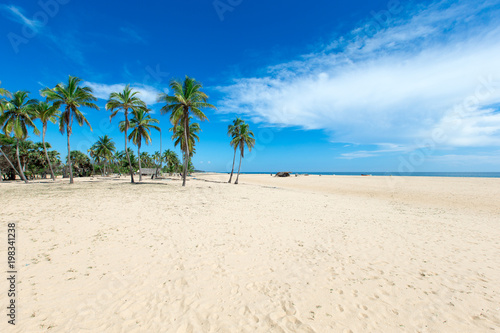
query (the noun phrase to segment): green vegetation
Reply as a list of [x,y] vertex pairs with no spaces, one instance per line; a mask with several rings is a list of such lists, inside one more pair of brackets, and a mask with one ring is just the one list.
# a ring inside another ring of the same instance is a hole
[[[205,108],[214,108],[216,107],[208,103],[208,97],[205,93],[201,91],[202,85],[194,79],[187,76],[183,82],[172,80],[170,84],[173,95],[163,94],[159,96],[158,101],[166,103],[161,110],[162,114],[170,113],[170,120],[174,127],[174,134],[178,126],[182,125],[184,129],[184,138],[185,142],[189,142],[190,132],[190,120],[192,115],[202,121],[209,119],[201,110]],[[183,152],[184,157],[183,180],[183,187],[186,183],[186,176],[188,169],[190,153],[188,147],[190,145],[185,145]]]
[[[134,184],[134,170],[139,169],[139,181],[142,181],[142,167],[156,169],[156,176],[159,171],[171,174],[182,173],[182,186],[186,185],[186,176],[195,170],[191,160],[196,151],[196,143],[200,141],[201,126],[193,119],[208,120],[202,109],[215,107],[208,103],[208,97],[202,90],[202,85],[194,79],[186,76],[184,81],[171,80],[170,85],[171,94],[162,93],[158,97],[158,101],[164,103],[160,113],[169,115],[174,146],[181,148],[183,163],[172,149],[161,150],[161,130],[158,119],[152,118],[146,103],[139,98],[139,91],[133,89],[128,85],[120,92],[111,92],[105,107],[110,113],[110,120],[122,111],[125,119],[119,122],[119,128],[125,135],[125,149],[117,152],[115,142],[106,134],[102,136],[87,150],[86,154],[71,149],[70,141],[74,119],[80,126],[87,125],[92,132],[92,127],[80,108],[100,109],[95,103],[97,99],[90,87],[81,86],[82,81],[79,77],[69,76],[67,83],[59,83],[53,88],[45,88],[39,91],[45,102],[29,98],[30,93],[26,91],[11,93],[4,88],[0,88],[0,140],[0,180],[15,180],[17,175],[26,183],[28,179],[45,178],[50,174],[52,181],[60,174],[70,179],[70,184],[74,183],[73,177],[83,177],[98,174],[105,176],[111,173],[124,174],[129,173]],[[240,150],[240,163],[235,184],[237,185],[245,149],[251,150],[255,143],[252,132],[242,119],[238,118],[228,128],[228,135],[232,138],[230,143],[234,150],[233,163],[229,182],[231,182],[234,171],[236,152]],[[67,150],[66,165],[61,162],[60,155],[45,139],[50,123],[57,124],[61,133],[67,135]],[[151,129],[158,130],[160,134],[160,150],[152,154],[141,152],[142,143],[152,144]],[[30,130],[36,135],[42,134],[39,143],[28,140]],[[129,140],[137,146],[137,156],[127,145]],[[41,133],[34,123],[40,121],[42,129]]]

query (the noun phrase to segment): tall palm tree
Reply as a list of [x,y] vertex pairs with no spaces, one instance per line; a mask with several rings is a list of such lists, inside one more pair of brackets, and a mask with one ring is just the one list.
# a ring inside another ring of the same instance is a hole
[[128,129],[130,126],[128,118],[128,111],[136,112],[140,110],[145,110],[147,109],[146,105],[140,98],[136,96],[140,92],[132,90],[128,84],[121,93],[115,92],[111,93],[108,101],[106,104],[106,109],[112,112],[110,116],[110,122],[113,117],[117,115],[118,111],[123,110],[125,119],[124,121],[125,145],[125,151],[127,158],[131,179],[131,183],[134,183],[134,179],[133,175],[134,173],[130,159],[127,147],[128,135]]
[[[152,142],[150,134],[152,129],[160,130],[159,126],[155,125],[160,122],[156,119],[152,118],[145,109],[139,109],[133,112],[133,117],[130,122],[130,127],[132,130],[128,138],[138,147],[139,171],[139,181],[142,181],[142,172],[141,155],[140,150],[143,138],[147,146],[151,142]],[[120,122],[120,130],[126,130],[127,126],[125,121]]]
[[103,136],[99,137],[98,141],[92,146],[90,150],[92,151],[91,155],[93,155],[96,160],[100,161],[100,160],[104,161],[103,170],[105,175],[106,171],[106,161],[109,165],[109,163],[113,158],[114,154],[116,151],[115,143],[112,140],[107,134]]
[[[233,124],[229,125],[228,126],[228,130],[227,134],[233,139],[239,136],[240,125],[245,122],[240,118],[238,116],[233,122]],[[232,168],[230,176],[228,183],[231,183],[232,177],[234,172],[234,168],[236,152],[238,147],[234,145],[233,144],[231,140],[231,146],[234,146],[234,153],[233,159]]]
[[[171,81],[170,85],[173,95],[171,96],[165,93],[159,95],[158,101],[166,103],[161,110],[161,114],[170,113],[170,120],[174,127],[174,132],[177,128],[177,126],[182,125],[184,129],[184,134],[185,142],[189,142],[188,138],[190,137],[189,132],[190,127],[189,124],[191,114],[202,121],[209,118],[201,111],[204,108],[216,108],[207,102],[208,97],[205,93],[201,91],[202,85],[194,79],[187,76],[186,77],[183,83],[175,80]],[[188,145],[185,145],[184,158],[183,183],[182,186],[185,186],[186,182],[186,176],[188,169],[189,154]]]
[[[195,150],[194,146],[196,139],[199,143],[200,137],[196,134],[202,131],[198,123],[190,123],[189,132],[189,136],[188,145],[189,157],[192,157]],[[174,145],[176,148],[179,144],[181,146],[181,150],[184,152],[186,151],[185,142],[184,130],[184,126],[178,124],[177,128],[169,128],[173,132],[172,139],[174,141]],[[190,121],[192,118],[190,116]]]
[[238,172],[235,184],[238,184],[238,181],[240,173],[242,159],[244,155],[245,146],[248,147],[249,151],[254,147],[255,143],[254,134],[249,128],[248,124],[244,123],[240,124],[239,135],[234,138],[231,142],[231,145],[235,147],[239,147],[240,151],[240,159]]
[[3,127],[3,131],[7,136],[13,133],[16,140],[16,155],[21,179],[27,183],[29,183],[24,174],[19,155],[19,143],[28,137],[28,127],[33,128],[35,134],[38,135],[39,131],[36,127],[33,121],[35,117],[34,106],[38,101],[34,99],[29,99],[29,93],[25,91],[17,91],[13,95],[11,100],[4,102],[2,108],[4,111],[0,118],[0,123]]
[[92,132],[92,127],[84,115],[79,109],[81,107],[86,107],[99,110],[99,107],[93,102],[97,100],[90,87],[80,87],[79,85],[82,80],[77,77],[69,76],[68,84],[58,83],[54,89],[45,88],[40,91],[41,95],[47,98],[47,102],[53,102],[54,105],[58,110],[61,105],[65,105],[64,110],[60,116],[59,127],[60,131],[63,135],[66,130],[67,136],[67,148],[68,150],[67,163],[69,167],[70,177],[70,184],[74,184],[73,177],[73,171],[71,158],[70,139],[72,132],[73,119],[75,118],[80,126],[87,124]]
[[35,107],[35,112],[36,118],[40,119],[42,123],[42,142],[46,158],[48,162],[51,174],[52,180],[56,181],[55,180],[55,175],[48,155],[47,148],[45,144],[45,137],[46,133],[47,125],[49,121],[55,124],[60,114],[59,109],[55,105],[51,105],[46,102],[39,102]]

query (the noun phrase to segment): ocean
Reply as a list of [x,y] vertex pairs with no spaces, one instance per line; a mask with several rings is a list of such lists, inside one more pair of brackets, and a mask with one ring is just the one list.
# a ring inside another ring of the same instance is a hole
[[[373,176],[401,176],[424,177],[465,177],[488,178],[500,178],[500,172],[370,172],[365,172],[292,172],[293,176],[294,174],[305,175],[303,174],[315,175],[348,175],[359,176],[363,174],[367,174]],[[269,174],[272,172],[240,172],[243,174]],[[277,172],[273,172],[272,171],[273,175]]]

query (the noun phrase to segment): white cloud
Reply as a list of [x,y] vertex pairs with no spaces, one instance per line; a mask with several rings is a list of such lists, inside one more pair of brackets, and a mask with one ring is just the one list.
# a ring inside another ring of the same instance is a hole
[[[217,88],[226,95],[218,108],[223,113],[247,114],[253,121],[273,124],[279,126],[299,126],[305,129],[322,129],[332,133],[332,140],[337,142],[367,144],[382,142],[408,146],[430,137],[433,130],[445,132],[446,139],[438,144],[454,146],[484,146],[500,144],[500,116],[495,105],[500,102],[500,67],[497,62],[500,51],[500,0],[486,1],[443,1],[405,14],[405,18],[398,17],[387,20],[387,25],[375,33],[368,34],[365,25],[319,49],[294,61],[268,67],[268,74],[263,77],[237,79],[233,85]],[[452,124],[449,119],[460,118],[460,125]],[[372,154],[374,152],[358,152],[358,156]]]
[[19,7],[12,5],[6,5],[2,4],[1,6],[0,4],[0,9],[6,11],[9,15],[9,19],[10,19],[21,24],[27,25],[36,31],[40,29],[42,25],[39,21],[29,19],[23,14],[23,10]]
[[377,156],[382,154],[398,152],[398,153],[410,151],[412,148],[390,144],[376,144],[380,149],[370,150],[363,150],[346,153],[342,153],[340,158],[345,159],[350,159],[361,158],[372,157]]
[[[94,96],[100,99],[108,100],[111,93],[114,92],[121,92],[125,88],[126,84],[106,84],[89,82],[85,81],[82,85],[92,88]],[[142,100],[149,105],[156,104],[158,95],[163,92],[153,87],[147,85],[141,84],[130,85],[134,90],[139,91],[138,97]]]

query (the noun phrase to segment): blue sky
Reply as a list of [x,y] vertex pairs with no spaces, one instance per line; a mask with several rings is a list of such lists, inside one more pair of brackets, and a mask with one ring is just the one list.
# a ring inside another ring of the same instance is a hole
[[[68,75],[80,76],[99,98],[100,111],[84,110],[94,130],[73,126],[72,148],[84,151],[103,134],[111,135],[119,149],[123,149],[123,136],[118,130],[118,119],[109,122],[109,112],[103,108],[109,93],[129,83],[141,91],[141,96],[152,108],[163,129],[163,149],[174,148],[170,138],[168,117],[160,114],[155,98],[159,92],[167,92],[170,79],[191,76],[202,82],[217,111],[206,111],[210,122],[204,122],[194,161],[197,168],[209,171],[228,171],[233,155],[226,132],[229,123],[237,114],[247,120],[256,135],[257,146],[243,161],[243,171],[498,171],[500,163],[500,65],[500,0],[482,1],[316,1],[309,3],[301,1],[213,0],[121,2],[119,6],[109,2],[95,1],[56,0],[35,2],[19,1],[0,4],[1,56],[0,79],[3,87],[11,91],[28,90],[33,98],[40,98],[39,90],[67,80]],[[46,139],[65,157],[65,138],[51,125]],[[153,145],[141,149],[150,152],[159,151],[159,134],[153,133]],[[30,139],[40,141],[33,134]]]

